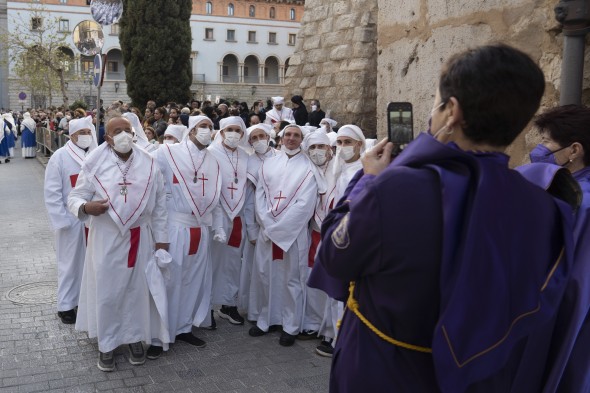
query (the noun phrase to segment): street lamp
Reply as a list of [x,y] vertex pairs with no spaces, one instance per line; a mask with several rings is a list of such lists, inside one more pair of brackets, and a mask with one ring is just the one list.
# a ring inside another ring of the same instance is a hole
[[119,82],[115,82],[114,85],[115,89],[115,93],[116,91],[117,93],[120,86]]
[[255,86],[251,86],[251,94],[254,95],[256,93],[257,89],[257,87]]

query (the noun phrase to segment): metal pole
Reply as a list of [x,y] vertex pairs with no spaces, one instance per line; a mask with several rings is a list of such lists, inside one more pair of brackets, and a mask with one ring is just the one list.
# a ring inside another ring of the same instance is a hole
[[584,63],[585,39],[586,35],[590,30],[590,0],[561,0],[555,8],[555,19],[563,25],[564,40],[562,65],[561,74],[560,99],[560,105],[581,104],[582,94]]

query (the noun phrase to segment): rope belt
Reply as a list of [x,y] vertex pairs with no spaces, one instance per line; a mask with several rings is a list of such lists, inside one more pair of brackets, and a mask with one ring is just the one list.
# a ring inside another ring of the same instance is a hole
[[365,325],[380,338],[389,343],[402,348],[419,352],[428,353],[433,353],[431,348],[419,346],[403,342],[395,339],[387,335],[381,331],[376,327],[364,316],[362,314],[359,309],[359,304],[353,295],[355,287],[355,282],[351,280],[349,288],[349,296],[347,302],[347,308],[351,310],[361,321]]

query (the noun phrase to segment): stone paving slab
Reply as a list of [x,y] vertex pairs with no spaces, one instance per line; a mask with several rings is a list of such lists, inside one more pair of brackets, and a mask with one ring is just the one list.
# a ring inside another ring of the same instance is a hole
[[9,163],[0,165],[0,270],[0,393],[47,392],[128,392],[255,393],[289,393],[328,392],[330,360],[313,354],[319,340],[297,341],[294,346],[287,348],[278,345],[279,333],[271,333],[263,337],[253,338],[248,336],[249,324],[237,327],[217,318],[218,328],[215,332],[198,329],[194,332],[208,343],[205,348],[197,349],[181,342],[173,345],[159,360],[147,360],[143,366],[131,366],[127,360],[128,349],[121,347],[115,353],[117,371],[110,373],[101,372],[96,366],[98,350],[96,340],[89,340],[85,334],[75,331],[72,325],[63,325],[57,317],[54,303],[40,304],[15,304],[6,298],[10,290],[23,284],[56,282],[56,272],[53,235],[50,231],[43,200],[44,157],[37,160],[24,160],[17,149],[17,157]]

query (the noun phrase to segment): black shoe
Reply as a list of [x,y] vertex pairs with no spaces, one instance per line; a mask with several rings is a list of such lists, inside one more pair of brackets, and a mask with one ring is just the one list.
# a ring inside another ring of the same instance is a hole
[[5,159],[5,163],[9,163],[10,161],[10,159]]
[[211,324],[210,326],[206,326],[202,327],[203,329],[212,330],[216,330],[216,322],[214,316],[214,310],[211,310]]
[[63,311],[58,311],[58,315],[62,322],[62,323],[67,324],[74,324],[76,321],[76,313],[75,309],[71,309],[73,310]]
[[331,344],[332,340],[331,338],[329,341],[322,341],[316,348],[315,352],[321,356],[328,357],[332,357],[333,355],[333,349],[334,349]]
[[312,330],[304,330],[298,334],[297,339],[302,340],[308,340],[315,339],[319,338],[318,333],[318,331]]
[[279,345],[287,347],[288,346],[292,346],[295,342],[297,336],[289,334],[283,331],[281,334],[279,341]]
[[176,336],[176,340],[183,341],[198,348],[202,348],[206,346],[206,342],[194,336],[192,333],[188,332],[189,333],[183,333]]
[[148,349],[146,355],[147,359],[151,359],[152,360],[157,359],[161,356],[163,352],[163,348],[159,346],[151,345]]
[[141,365],[145,363],[146,356],[144,348],[142,342],[137,342],[135,343],[129,344],[129,363],[133,365]]
[[99,352],[99,359],[97,365],[97,366],[101,371],[105,372],[109,372],[114,371],[115,367],[114,351],[109,351],[111,352],[102,353],[104,352]]
[[258,326],[254,326],[249,329],[249,335],[253,337],[259,337],[265,335],[267,332],[262,331]]
[[218,312],[219,316],[224,319],[227,319],[231,324],[238,325],[243,325],[244,323],[244,319],[239,313],[236,306],[228,306],[222,305],[221,309]]

